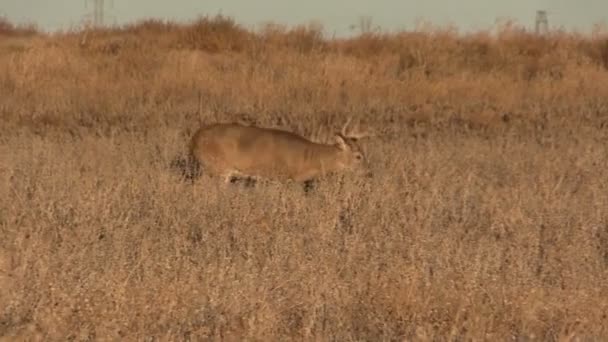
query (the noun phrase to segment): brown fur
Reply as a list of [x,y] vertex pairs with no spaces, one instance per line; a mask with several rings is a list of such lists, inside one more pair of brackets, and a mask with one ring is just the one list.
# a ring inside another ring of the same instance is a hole
[[336,143],[332,145],[321,144],[310,141],[299,135],[282,130],[232,124],[214,124],[202,127],[194,135],[191,141],[190,152],[194,159],[203,164],[206,170],[212,174],[223,177],[226,182],[233,176],[242,176],[271,178],[285,180],[305,181],[334,172],[358,169],[365,164],[365,158],[358,146],[354,143],[355,139],[347,137],[344,132],[336,134]]

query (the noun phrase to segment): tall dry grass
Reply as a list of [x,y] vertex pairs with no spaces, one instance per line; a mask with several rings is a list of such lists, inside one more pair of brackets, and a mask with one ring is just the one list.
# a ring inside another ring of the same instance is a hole
[[[495,37],[483,32],[462,36],[448,30],[365,35],[349,39],[325,39],[316,27],[283,28],[270,25],[259,32],[246,31],[228,18],[215,17],[185,25],[147,21],[120,28],[76,31],[50,35],[23,32],[7,24],[0,25],[0,334],[2,339],[30,338],[46,340],[135,339],[329,340],[524,339],[559,340],[566,338],[605,339],[608,335],[608,213],[607,206],[608,40],[561,32],[543,38],[512,29]],[[314,191],[306,193],[296,184],[267,183],[251,188],[236,184],[223,191],[205,176],[190,185],[169,167],[200,123],[238,120],[287,129],[321,140],[340,126],[350,115],[382,134],[365,144],[375,177],[369,180],[343,174],[320,181]]]

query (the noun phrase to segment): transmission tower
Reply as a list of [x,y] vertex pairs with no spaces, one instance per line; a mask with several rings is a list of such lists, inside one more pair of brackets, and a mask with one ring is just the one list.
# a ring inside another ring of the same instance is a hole
[[[85,10],[89,2],[93,2],[93,10],[92,14],[88,14],[92,17],[92,22],[94,26],[99,27],[104,25],[106,4],[105,0],[85,0]],[[113,7],[113,0],[110,0],[110,6]]]
[[543,10],[538,10],[536,13],[535,28],[536,34],[544,34],[548,33],[548,27],[549,29],[547,11]]
[[104,0],[94,0],[94,25],[97,26],[103,26],[104,18]]

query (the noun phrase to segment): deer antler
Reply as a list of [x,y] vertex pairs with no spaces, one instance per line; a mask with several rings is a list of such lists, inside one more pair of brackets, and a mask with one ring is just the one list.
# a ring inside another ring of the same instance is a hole
[[345,124],[343,126],[340,132],[343,136],[347,136],[346,129],[352,120],[352,116],[350,116],[347,120]]
[[352,139],[359,139],[367,137],[372,137],[376,136],[376,134],[372,132],[368,131],[361,131],[360,128],[360,122],[358,122],[356,130],[351,130],[347,134],[346,129],[348,125],[349,125],[352,120],[352,117],[349,117],[346,122],[341,131],[341,133],[344,137]]

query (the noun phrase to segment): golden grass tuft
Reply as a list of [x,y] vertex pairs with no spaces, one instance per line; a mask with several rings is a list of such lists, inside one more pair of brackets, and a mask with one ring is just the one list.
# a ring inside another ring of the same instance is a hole
[[[560,32],[541,38],[522,30],[458,35],[448,29],[429,32],[371,33],[348,39],[327,39],[317,25],[287,28],[269,24],[258,32],[247,31],[227,17],[205,17],[187,25],[150,20],[115,28],[76,31],[47,35],[0,23],[0,339],[86,339],[383,340],[470,339],[479,340],[527,339],[556,340],[574,338],[600,340],[608,337],[608,249],[607,173],[608,77],[605,39]],[[364,145],[372,164],[374,178],[366,179],[340,175],[322,180],[308,193],[297,184],[269,182],[250,187],[237,183],[223,191],[203,173],[194,183],[182,180],[179,170],[188,139],[201,123],[238,120],[288,129],[320,141],[339,128],[350,115],[381,134]]]

